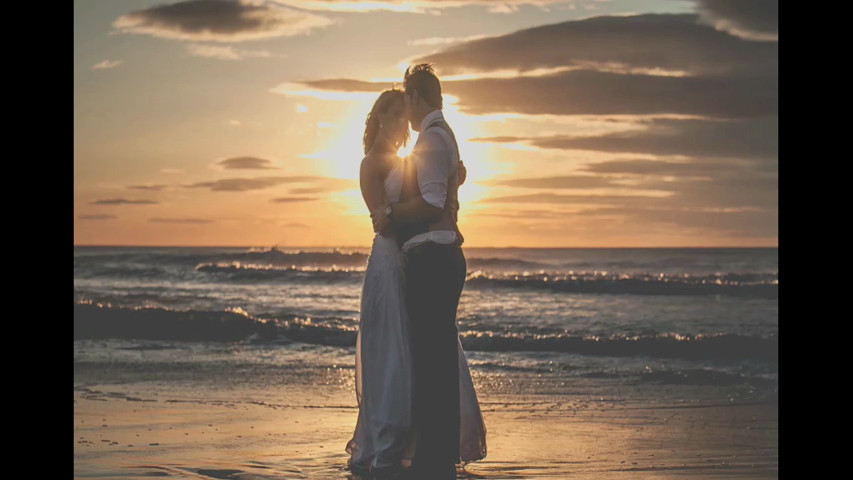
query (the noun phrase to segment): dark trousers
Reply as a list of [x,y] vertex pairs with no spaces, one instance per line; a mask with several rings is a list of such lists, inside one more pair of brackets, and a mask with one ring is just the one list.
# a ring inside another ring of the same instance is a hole
[[460,437],[460,407],[459,390],[457,308],[465,280],[467,264],[460,246],[444,245],[429,242],[407,251],[405,267],[406,301],[410,324],[409,329],[413,366],[413,390],[412,421],[415,438],[415,450],[412,467],[415,478],[433,480],[456,479],[455,464],[459,462]]

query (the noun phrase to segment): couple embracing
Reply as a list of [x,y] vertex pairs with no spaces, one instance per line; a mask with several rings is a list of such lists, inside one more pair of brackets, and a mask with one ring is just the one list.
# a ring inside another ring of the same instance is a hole
[[[402,91],[394,89],[382,92],[368,116],[364,136],[365,155],[360,168],[360,189],[371,214],[376,233],[367,266],[361,298],[361,313],[356,348],[356,390],[359,412],[354,435],[346,445],[351,472],[378,479],[455,480],[457,463],[483,459],[486,453],[485,426],[457,330],[456,313],[466,275],[466,261],[461,248],[463,238],[457,227],[458,189],[466,177],[454,134],[442,116],[441,85],[431,65],[423,64],[407,68]],[[420,134],[409,158],[399,159],[397,152],[408,140],[409,124]]]

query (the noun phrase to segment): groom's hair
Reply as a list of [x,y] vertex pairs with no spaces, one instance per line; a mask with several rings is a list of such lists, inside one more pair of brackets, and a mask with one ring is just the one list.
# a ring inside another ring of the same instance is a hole
[[411,94],[412,91],[417,91],[419,95],[426,103],[432,107],[441,109],[443,106],[440,83],[436,75],[432,64],[422,63],[406,69],[403,85],[406,94]]

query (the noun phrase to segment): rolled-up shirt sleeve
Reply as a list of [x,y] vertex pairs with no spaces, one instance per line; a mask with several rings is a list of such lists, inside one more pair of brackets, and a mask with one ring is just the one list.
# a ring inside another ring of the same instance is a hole
[[413,154],[417,167],[419,187],[423,198],[426,202],[438,208],[444,208],[447,195],[447,182],[450,175],[450,156],[445,143],[437,132],[426,131],[413,150]]

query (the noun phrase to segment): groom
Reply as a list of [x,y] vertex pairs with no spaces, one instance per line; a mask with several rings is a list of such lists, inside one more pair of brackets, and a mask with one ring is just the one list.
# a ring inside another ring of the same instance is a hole
[[382,231],[393,222],[397,238],[405,257],[406,306],[408,311],[413,370],[412,423],[415,441],[415,451],[411,470],[416,480],[452,480],[456,478],[455,464],[460,460],[460,417],[457,310],[466,275],[466,262],[461,247],[463,238],[457,227],[458,189],[465,176],[454,134],[443,118],[440,83],[431,65],[421,64],[407,69],[404,80],[406,110],[412,129],[419,132],[418,140],[405,166],[400,201],[386,206],[373,213],[375,230]]

